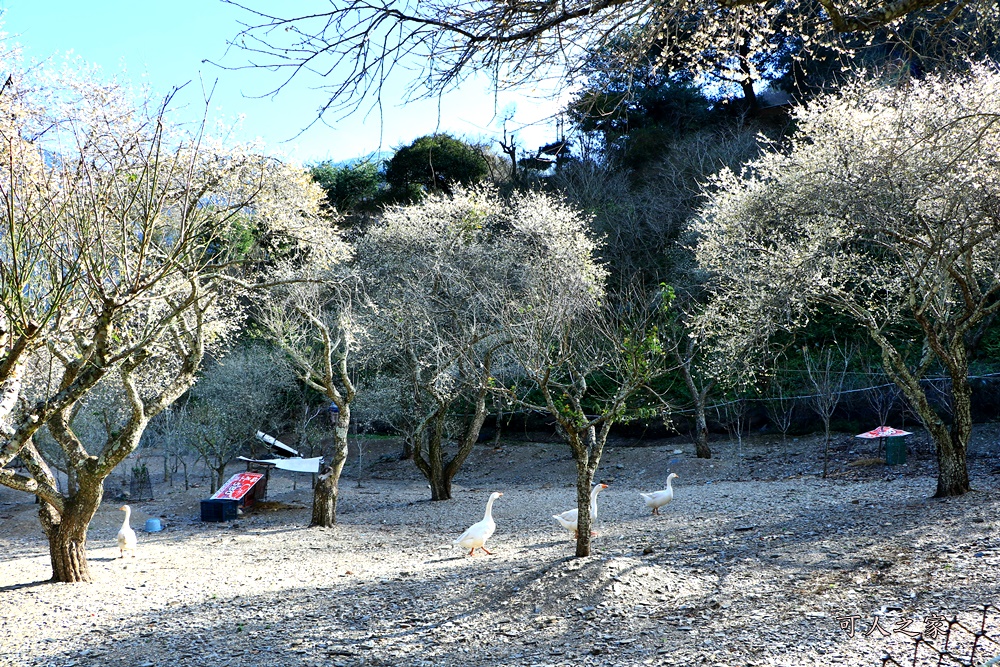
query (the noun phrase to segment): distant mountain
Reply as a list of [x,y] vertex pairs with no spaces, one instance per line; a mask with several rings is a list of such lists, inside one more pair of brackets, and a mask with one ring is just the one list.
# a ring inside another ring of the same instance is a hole
[[[349,167],[366,162],[384,163],[393,157],[396,151],[379,151],[370,154],[340,161],[330,161],[331,165],[338,168]],[[326,160],[319,160],[315,164],[326,162]]]

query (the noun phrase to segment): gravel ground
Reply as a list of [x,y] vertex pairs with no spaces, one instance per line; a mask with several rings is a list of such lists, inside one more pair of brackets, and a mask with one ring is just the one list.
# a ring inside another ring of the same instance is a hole
[[[564,445],[554,441],[480,445],[458,476],[452,501],[435,503],[411,462],[390,461],[393,442],[368,443],[364,468],[351,464],[341,484],[340,524],[329,530],[308,528],[309,488],[292,489],[290,473],[280,473],[271,480],[271,507],[223,525],[198,522],[198,502],[208,489],[180,490],[157,484],[157,501],[134,504],[132,525],[139,530],[138,557],[120,559],[113,540],[122,519],[118,501],[106,500],[91,526],[89,552],[94,584],[50,584],[47,553],[30,500],[9,490],[0,490],[0,666],[353,665],[859,665],[933,665],[945,646],[940,634],[917,648],[906,632],[934,630],[938,614],[957,623],[948,640],[953,655],[981,663],[1000,653],[1000,609],[1000,580],[1000,448],[994,427],[983,427],[969,456],[975,491],[960,498],[933,501],[934,468],[926,438],[914,437],[907,466],[874,464],[874,445],[841,435],[835,442],[830,478],[819,478],[820,445],[814,437],[783,443],[761,438],[738,447],[724,440],[714,443],[717,458],[698,461],[682,439],[638,447],[623,441],[610,445],[598,476],[611,486],[600,497],[599,533],[592,558],[572,559],[573,542],[549,515],[573,507],[573,464]],[[493,510],[499,529],[487,545],[495,554],[467,557],[450,541],[481,516],[488,494],[503,491]],[[652,517],[636,492],[659,489],[668,471],[677,472],[675,501]],[[148,516],[161,516],[166,530],[148,535],[140,530]],[[984,630],[972,655],[973,633]]]

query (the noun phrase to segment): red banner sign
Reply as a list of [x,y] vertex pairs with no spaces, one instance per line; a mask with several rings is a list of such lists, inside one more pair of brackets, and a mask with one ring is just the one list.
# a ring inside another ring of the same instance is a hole
[[239,500],[243,498],[250,490],[264,475],[260,473],[247,472],[243,472],[235,475],[228,480],[216,493],[211,496],[212,499],[224,499]]

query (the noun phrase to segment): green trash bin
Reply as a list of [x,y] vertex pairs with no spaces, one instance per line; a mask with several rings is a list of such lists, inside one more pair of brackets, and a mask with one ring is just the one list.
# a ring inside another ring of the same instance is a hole
[[886,465],[891,465],[906,464],[906,451],[905,436],[893,436],[885,438]]

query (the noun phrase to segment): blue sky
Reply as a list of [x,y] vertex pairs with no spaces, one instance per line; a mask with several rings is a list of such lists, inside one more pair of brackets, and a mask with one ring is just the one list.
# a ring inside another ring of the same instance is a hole
[[[468,83],[442,100],[440,118],[436,100],[405,105],[389,104],[384,108],[385,120],[381,124],[377,114],[357,114],[330,127],[318,123],[301,135],[324,99],[318,79],[298,81],[275,96],[261,98],[278,84],[277,75],[260,70],[229,71],[202,62],[224,60],[227,39],[239,32],[239,21],[249,19],[237,8],[215,0],[173,0],[166,2],[110,0],[0,0],[4,32],[23,47],[25,60],[42,60],[71,52],[87,62],[99,65],[108,76],[121,73],[136,83],[144,82],[161,94],[190,81],[181,96],[179,114],[201,118],[202,83],[215,87],[211,112],[227,120],[243,115],[242,138],[262,138],[271,147],[301,162],[347,159],[406,144],[421,135],[443,130],[471,138],[488,139],[500,136],[500,113],[514,108],[516,123],[531,124],[554,113],[559,107],[554,101],[537,101],[530,91],[513,92],[495,100],[485,81]],[[518,130],[519,144],[531,149],[555,139],[553,128],[545,123]],[[244,62],[242,53],[231,51],[224,61],[231,65]],[[399,99],[403,81],[383,99]]]

